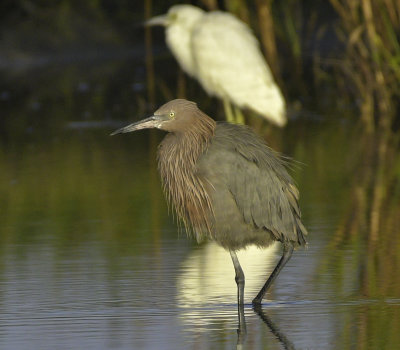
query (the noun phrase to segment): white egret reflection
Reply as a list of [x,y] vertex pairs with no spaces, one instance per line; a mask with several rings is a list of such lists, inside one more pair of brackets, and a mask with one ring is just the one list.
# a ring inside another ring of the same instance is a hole
[[[192,306],[220,305],[226,303],[236,305],[237,297],[237,289],[234,278],[235,273],[229,253],[211,241],[191,251],[189,256],[183,261],[180,270],[180,275],[178,276],[177,287],[179,306],[190,312]],[[275,243],[266,249],[262,249],[252,246],[247,249],[237,252],[246,277],[245,299],[245,303],[250,303],[264,282],[266,278],[274,268],[279,257],[279,243]],[[236,307],[231,310],[236,313]]]

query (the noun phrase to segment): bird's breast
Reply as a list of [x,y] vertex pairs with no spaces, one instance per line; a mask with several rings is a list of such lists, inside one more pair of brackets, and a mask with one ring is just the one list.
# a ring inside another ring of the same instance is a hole
[[210,197],[203,179],[197,173],[196,163],[199,156],[195,156],[196,151],[185,145],[180,144],[179,142],[168,137],[160,146],[158,154],[158,163],[161,179],[166,197],[168,201],[174,208],[178,216],[183,223],[188,233],[193,233],[199,241],[212,234],[213,220],[212,207]]

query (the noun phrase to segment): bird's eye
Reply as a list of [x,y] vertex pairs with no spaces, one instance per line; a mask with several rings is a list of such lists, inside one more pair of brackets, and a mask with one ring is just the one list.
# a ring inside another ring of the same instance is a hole
[[173,22],[177,19],[177,14],[175,13],[170,13],[168,16],[170,21]]
[[175,117],[175,114],[172,110],[169,114],[169,118],[172,119]]

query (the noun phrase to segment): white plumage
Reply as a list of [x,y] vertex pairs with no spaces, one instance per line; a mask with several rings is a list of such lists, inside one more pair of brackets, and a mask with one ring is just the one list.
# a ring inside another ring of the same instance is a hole
[[284,126],[286,122],[286,108],[284,99],[259,48],[259,43],[247,25],[231,14],[218,11],[206,12],[199,8],[191,5],[176,5],[171,7],[166,15],[155,17],[148,21],[148,25],[164,25],[166,29],[166,40],[168,46],[184,71],[199,81],[208,94],[219,97],[226,102],[228,101],[240,108],[247,108],[263,116],[271,122],[279,126]]

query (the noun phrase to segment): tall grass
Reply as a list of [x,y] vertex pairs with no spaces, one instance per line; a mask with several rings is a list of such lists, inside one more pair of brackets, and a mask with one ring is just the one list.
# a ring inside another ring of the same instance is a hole
[[[358,106],[363,127],[369,133],[376,131],[388,131],[393,124],[399,105],[398,100],[400,96],[400,2],[396,0],[344,0],[316,1],[311,4],[304,1],[282,0],[283,1],[259,0],[253,2],[242,0],[225,1],[225,10],[230,11],[248,23],[259,37],[267,60],[278,83],[284,91],[292,90],[292,94],[302,95],[314,83],[316,90],[320,92],[320,85],[328,79],[330,84],[335,86],[337,97]],[[329,69],[312,70],[307,66],[312,62],[328,63],[334,57],[335,65]],[[334,30],[333,37],[320,38],[331,26]],[[316,43],[319,39],[327,41],[324,44]],[[319,79],[318,74],[324,75],[324,79]],[[213,3],[209,8],[214,8],[217,4]],[[333,40],[335,44],[326,45]]]
[[352,93],[355,98],[359,99],[360,103],[361,118],[368,132],[379,130],[386,132],[392,124],[396,111],[399,106],[398,99],[400,95],[400,2],[396,0],[329,0],[340,17],[340,21],[337,25],[337,33],[346,46],[344,61],[341,70],[344,76],[352,85]]

